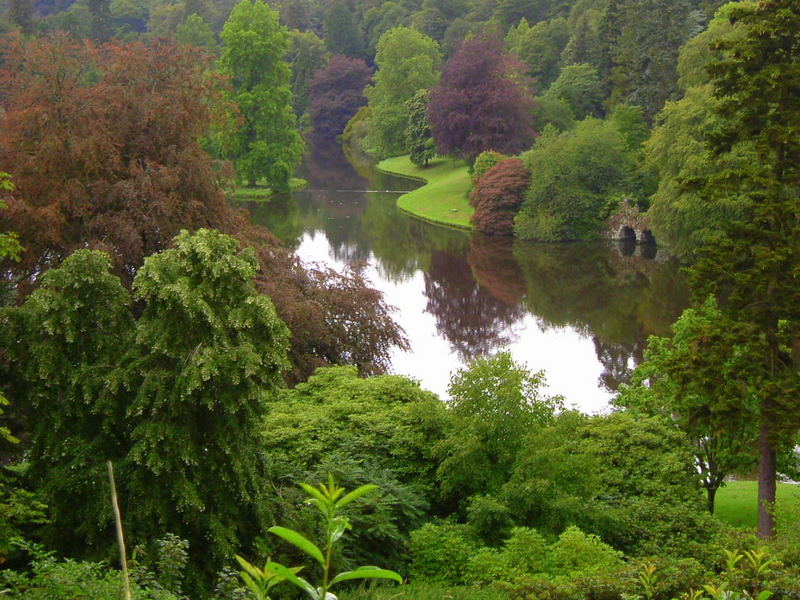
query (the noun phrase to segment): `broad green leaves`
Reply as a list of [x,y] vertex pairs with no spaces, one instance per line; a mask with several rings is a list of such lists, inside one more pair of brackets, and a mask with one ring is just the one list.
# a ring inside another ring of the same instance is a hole
[[321,585],[315,588],[312,584],[295,574],[297,570],[291,570],[278,563],[268,562],[266,568],[286,579],[305,592],[314,600],[329,600],[336,598],[328,590],[335,585],[343,581],[359,579],[390,579],[402,584],[402,577],[393,571],[371,566],[362,566],[350,571],[343,572],[331,578],[331,560],[333,548],[349,525],[349,520],[337,512],[354,501],[376,490],[377,486],[370,484],[364,485],[348,493],[341,487],[337,486],[332,475],[329,475],[328,484],[320,483],[318,488],[305,484],[300,485],[310,496],[308,503],[313,504],[323,516],[325,527],[325,552],[301,534],[288,528],[277,526],[270,527],[268,531],[292,544],[319,563],[322,568],[322,578]]

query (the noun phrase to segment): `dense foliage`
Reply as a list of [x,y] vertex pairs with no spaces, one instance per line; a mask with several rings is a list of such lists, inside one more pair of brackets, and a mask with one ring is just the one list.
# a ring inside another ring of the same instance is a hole
[[363,60],[336,55],[330,59],[325,67],[315,73],[309,84],[309,116],[314,135],[323,138],[333,138],[342,133],[347,123],[361,107],[367,103],[362,91],[370,81],[372,73]]
[[530,94],[522,73],[522,65],[511,55],[504,53],[501,40],[490,37],[476,37],[464,42],[443,68],[441,81],[431,90],[428,117],[438,153],[460,157],[472,162],[484,150],[494,150],[507,154],[514,154],[526,148],[535,135],[530,126],[529,112],[531,107]]
[[252,250],[240,252],[235,239],[208,229],[194,234],[182,233],[175,241],[176,247],[148,258],[134,280],[135,299],[145,307],[136,320],[128,309],[133,299],[110,270],[108,255],[81,249],[43,277],[42,285],[20,307],[4,309],[1,315],[13,393],[31,399],[26,411],[31,472],[54,516],[49,539],[65,550],[79,544],[99,554],[109,543],[110,512],[106,498],[105,460],[119,460],[129,535],[139,543],[169,531],[189,539],[197,566],[212,571],[263,518],[264,468],[258,437],[267,396],[282,384],[281,374],[287,365],[288,331],[268,298],[257,293],[253,279],[258,264]]
[[375,60],[377,67],[374,79],[375,83],[365,91],[371,111],[369,121],[370,140],[379,156],[391,156],[401,154],[405,151],[405,131],[409,116],[409,109],[406,103],[421,89],[430,89],[440,77],[436,69],[440,61],[440,53],[438,45],[435,41],[413,29],[405,27],[396,27],[385,33],[379,38]]
[[[143,600],[242,600],[249,597],[229,565],[235,552],[258,564],[299,564],[304,552],[264,533],[279,522],[332,549],[340,535],[348,542],[319,562],[325,570],[377,563],[399,571],[414,583],[402,595],[420,600],[447,597],[516,600],[794,599],[800,596],[800,540],[795,516],[774,511],[776,474],[797,466],[800,212],[800,5],[794,0],[743,1],[720,8],[722,0],[277,0],[267,5],[261,0],[10,0],[2,9],[0,187],[0,593],[30,600],[117,597],[120,573],[103,561],[116,557],[104,461],[114,461],[132,567],[133,597]],[[640,327],[637,311],[667,327],[677,314],[660,309],[656,291],[616,318],[577,318],[567,295],[587,308],[608,301],[612,286],[634,297],[644,272],[607,261],[605,282],[589,287],[580,269],[590,260],[577,248],[557,258],[551,248],[515,242],[513,265],[493,261],[504,239],[473,235],[467,259],[448,271],[447,248],[457,231],[410,267],[396,256],[404,229],[387,218],[375,247],[404,275],[426,260],[427,309],[466,359],[497,345],[486,323],[518,318],[520,301],[557,326],[592,327],[606,382],[626,381],[631,358],[644,358],[610,414],[590,416],[564,409],[566,399],[548,396],[543,375],[513,361],[508,353],[478,358],[452,376],[446,403],[408,378],[387,374],[393,349],[406,343],[387,306],[357,268],[341,273],[306,265],[227,203],[224,190],[235,180],[286,190],[303,148],[299,130],[310,128],[323,138],[339,135],[375,155],[409,154],[421,166],[437,151],[472,161],[476,230],[547,241],[596,239],[623,199],[682,260],[691,261],[695,303],[663,335],[622,351],[607,342],[623,327]],[[759,460],[760,534],[776,538],[757,543],[751,533],[727,529],[710,511],[726,475],[746,471]],[[327,481],[331,474],[348,489],[376,482],[381,489],[320,523],[303,508],[299,482]],[[342,588],[340,598],[385,599],[397,590]],[[497,269],[512,271],[514,283],[498,283]]]
[[492,235],[502,235],[509,236],[513,234],[514,218],[522,202],[530,181],[530,172],[520,159],[510,158],[501,161],[484,173],[477,183],[470,195],[470,202],[475,208],[471,221],[477,230]]
[[627,150],[625,141],[613,121],[589,118],[579,123],[573,130],[559,134],[551,130],[540,137],[533,149],[525,155],[525,162],[531,172],[531,184],[515,221],[515,234],[521,238],[549,241],[591,239],[597,236],[601,225],[615,207],[614,195],[624,192],[634,166],[634,159]]
[[100,48],[59,35],[53,39],[6,38],[3,49],[4,115],[0,143],[0,168],[14,172],[15,189],[7,198],[8,209],[0,215],[3,228],[15,231],[26,250],[20,266],[32,275],[65,258],[75,249],[87,246],[111,251],[119,273],[129,279],[145,256],[163,249],[181,228],[228,227],[232,217],[219,184],[222,173],[198,142],[208,126],[215,95],[211,82],[202,75],[209,62],[192,49],[163,43],[113,44]]
[[279,191],[288,191],[288,182],[302,155],[303,143],[295,127],[295,116],[291,109],[290,69],[284,59],[288,44],[286,29],[280,25],[278,12],[272,9],[262,0],[242,0],[231,13],[220,35],[224,44],[219,61],[220,72],[230,77],[232,90],[228,97],[238,106],[242,119],[220,133],[226,155],[233,159],[239,176],[251,187],[261,178],[270,187]]

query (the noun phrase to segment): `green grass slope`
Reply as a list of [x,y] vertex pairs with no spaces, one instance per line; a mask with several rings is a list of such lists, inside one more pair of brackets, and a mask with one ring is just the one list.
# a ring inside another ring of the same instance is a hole
[[468,203],[467,195],[470,188],[470,181],[466,164],[462,161],[457,161],[447,158],[438,158],[430,161],[428,167],[417,167],[411,163],[407,155],[383,160],[378,165],[378,169],[385,172],[409,177],[425,181],[426,185],[401,196],[397,201],[398,207],[402,210],[422,219],[436,223],[471,230],[470,218],[474,210]]
[[[736,527],[757,527],[757,481],[733,481],[728,483],[717,492],[715,514],[720,519]],[[776,515],[779,527],[783,524],[796,523],[800,518],[800,485],[784,483],[779,483],[777,488]]]

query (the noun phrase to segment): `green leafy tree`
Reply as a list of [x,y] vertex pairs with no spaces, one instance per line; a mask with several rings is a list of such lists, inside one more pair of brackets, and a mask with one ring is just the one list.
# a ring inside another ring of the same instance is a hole
[[301,118],[307,110],[309,103],[309,87],[311,79],[316,72],[324,67],[328,59],[324,41],[311,31],[305,31],[291,30],[289,36],[289,45],[287,53],[287,59],[291,68],[291,84],[293,108],[297,117]]
[[211,52],[216,52],[217,48],[217,44],[216,37],[208,23],[199,14],[190,14],[176,30],[175,38],[178,43],[191,45],[202,48]]
[[547,425],[562,404],[561,397],[545,397],[540,390],[544,383],[544,372],[532,373],[522,365],[515,362],[509,353],[505,352],[490,358],[478,359],[452,376],[448,391],[451,398],[449,406],[454,418],[453,432],[439,445],[439,452],[442,457],[438,470],[443,496],[451,498],[465,508],[473,495],[496,493],[507,479],[525,437],[530,430]]
[[365,58],[362,36],[353,19],[353,9],[344,1],[338,1],[326,12],[323,27],[323,37],[327,49],[331,54],[347,56],[351,58]]
[[370,138],[380,155],[389,156],[402,154],[406,151],[404,134],[409,116],[409,110],[406,104],[419,89],[430,89],[438,80],[437,68],[441,59],[438,45],[435,41],[411,28],[397,27],[385,33],[379,40],[375,59],[378,69],[374,77],[375,84],[365,90],[371,112],[369,124]]
[[7,377],[14,397],[26,398],[28,402],[15,413],[23,429],[28,432],[25,448],[30,465],[29,473],[49,507],[53,518],[47,537],[57,547],[67,549],[86,542],[91,548],[106,547],[111,516],[104,488],[106,478],[104,461],[125,456],[125,422],[124,405],[117,394],[121,381],[120,358],[129,346],[134,324],[129,308],[130,297],[118,278],[110,273],[110,256],[97,251],[79,250],[66,259],[59,268],[48,271],[43,275],[40,287],[19,307],[7,308],[0,312],[0,320],[4,333],[3,346],[11,365]]
[[174,248],[147,258],[134,281],[135,298],[146,306],[136,325],[135,338],[126,357],[127,387],[133,395],[127,407],[131,444],[124,473],[129,507],[126,524],[134,539],[152,539],[168,530],[189,541],[193,562],[208,577],[243,543],[248,542],[265,522],[264,508],[266,496],[265,459],[260,441],[261,424],[270,395],[282,386],[281,374],[287,367],[288,331],[268,297],[257,293],[254,282],[258,264],[253,250],[240,248],[237,240],[213,230],[201,230],[194,234],[183,232],[175,238]]
[[746,24],[747,32],[741,39],[725,40],[718,45],[724,56],[709,68],[715,96],[719,101],[713,111],[720,121],[708,138],[712,156],[724,155],[741,142],[751,143],[757,160],[742,168],[721,170],[689,182],[711,201],[744,191],[750,201],[743,220],[725,224],[717,235],[707,239],[691,277],[696,294],[725,294],[726,310],[733,320],[750,327],[753,337],[763,337],[767,349],[761,357],[769,376],[764,385],[759,424],[759,535],[773,535],[777,449],[797,431],[799,410],[800,318],[797,281],[800,276],[800,197],[797,193],[797,183],[800,178],[800,5],[790,0],[764,0],[754,9],[745,5],[731,13],[731,18]]
[[442,402],[432,393],[422,390],[417,383],[404,377],[387,375],[359,378],[356,367],[319,368],[307,381],[285,391],[270,404],[270,411],[264,421],[264,447],[271,459],[270,477],[276,482],[288,482],[281,485],[279,495],[291,500],[275,506],[280,521],[295,529],[312,533],[315,525],[307,522],[307,512],[294,509],[301,501],[297,488],[289,482],[307,480],[333,473],[338,481],[349,486],[358,486],[370,481],[380,484],[381,493],[374,496],[366,510],[354,510],[350,516],[354,526],[352,546],[347,550],[346,558],[355,562],[400,564],[409,532],[419,526],[427,515],[441,512],[436,504],[436,460],[432,449],[437,440],[441,440],[449,423],[449,416]]
[[724,39],[742,38],[746,31],[745,23],[732,24],[727,15],[734,6],[733,2],[718,12],[707,30],[691,39],[681,50],[678,63],[679,83],[684,95],[680,100],[667,103],[659,115],[657,123],[644,147],[646,164],[659,175],[659,183],[651,199],[649,213],[656,238],[684,261],[694,261],[696,251],[708,235],[716,231],[726,223],[742,219],[748,202],[746,189],[733,190],[711,202],[695,188],[685,186],[683,182],[722,170],[736,171],[745,169],[757,159],[749,142],[741,141],[723,155],[713,156],[706,145],[708,134],[719,123],[720,117],[713,112],[717,103],[706,68],[720,53],[713,46]]
[[[0,233],[0,261],[4,259],[19,260],[22,250],[18,240],[18,236],[11,231],[6,233]],[[11,192],[14,188],[13,183],[9,174],[0,172],[0,191]],[[7,208],[6,203],[0,198],[0,211]]]
[[262,0],[242,0],[232,11],[222,30],[221,37],[224,45],[219,61],[219,70],[229,77],[233,90],[230,97],[238,106],[243,120],[225,141],[238,173],[249,185],[254,186],[259,179],[264,179],[269,186],[278,191],[286,191],[292,172],[302,156],[303,146],[302,140],[295,127],[296,123],[291,104],[290,70],[284,58],[287,50],[287,31],[279,22],[279,15]]
[[600,61],[600,50],[601,46],[598,34],[598,26],[597,19],[592,19],[591,14],[583,13],[578,19],[574,26],[572,33],[562,53],[562,65],[587,64],[597,67]]
[[531,185],[515,220],[515,234],[521,238],[548,241],[586,239],[598,236],[601,225],[613,209],[613,194],[627,189],[635,163],[634,158],[627,150],[625,141],[613,122],[587,118],[570,131],[542,135],[532,150],[525,155],[525,161],[532,174]]
[[406,104],[409,111],[408,122],[405,132],[406,136],[406,145],[412,163],[418,166],[426,166],[435,155],[435,145],[427,118],[427,110],[429,99],[429,90],[419,90]]
[[759,357],[764,352],[763,341],[727,318],[712,296],[699,307],[686,310],[672,327],[672,338],[650,337],[644,361],[635,371],[632,386],[625,387],[615,403],[650,414],[662,415],[671,421],[693,441],[696,462],[707,494],[707,509],[713,514],[716,492],[728,475],[734,472],[745,472],[754,465],[760,397],[764,376]]
[[597,70],[591,65],[585,63],[568,65],[561,69],[559,76],[551,85],[545,94],[565,101],[570,107],[576,119],[580,120],[588,116],[599,116],[601,108],[602,96],[602,87],[598,77]]
[[526,19],[522,19],[517,26],[510,29],[506,37],[506,42],[509,50],[518,56],[527,67],[527,73],[534,81],[538,89],[547,88],[558,76],[561,64],[561,54],[569,39],[569,27],[565,18],[557,18],[550,21],[542,21],[531,27]]

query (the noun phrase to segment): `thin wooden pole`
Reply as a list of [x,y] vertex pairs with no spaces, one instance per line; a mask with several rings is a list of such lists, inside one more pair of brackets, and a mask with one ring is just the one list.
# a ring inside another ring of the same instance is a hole
[[131,595],[126,554],[121,515],[118,503],[112,462],[109,460],[107,463],[111,489],[111,497],[113,509],[115,517],[117,538],[120,552],[120,557],[122,568],[124,592],[125,600],[131,600]]

